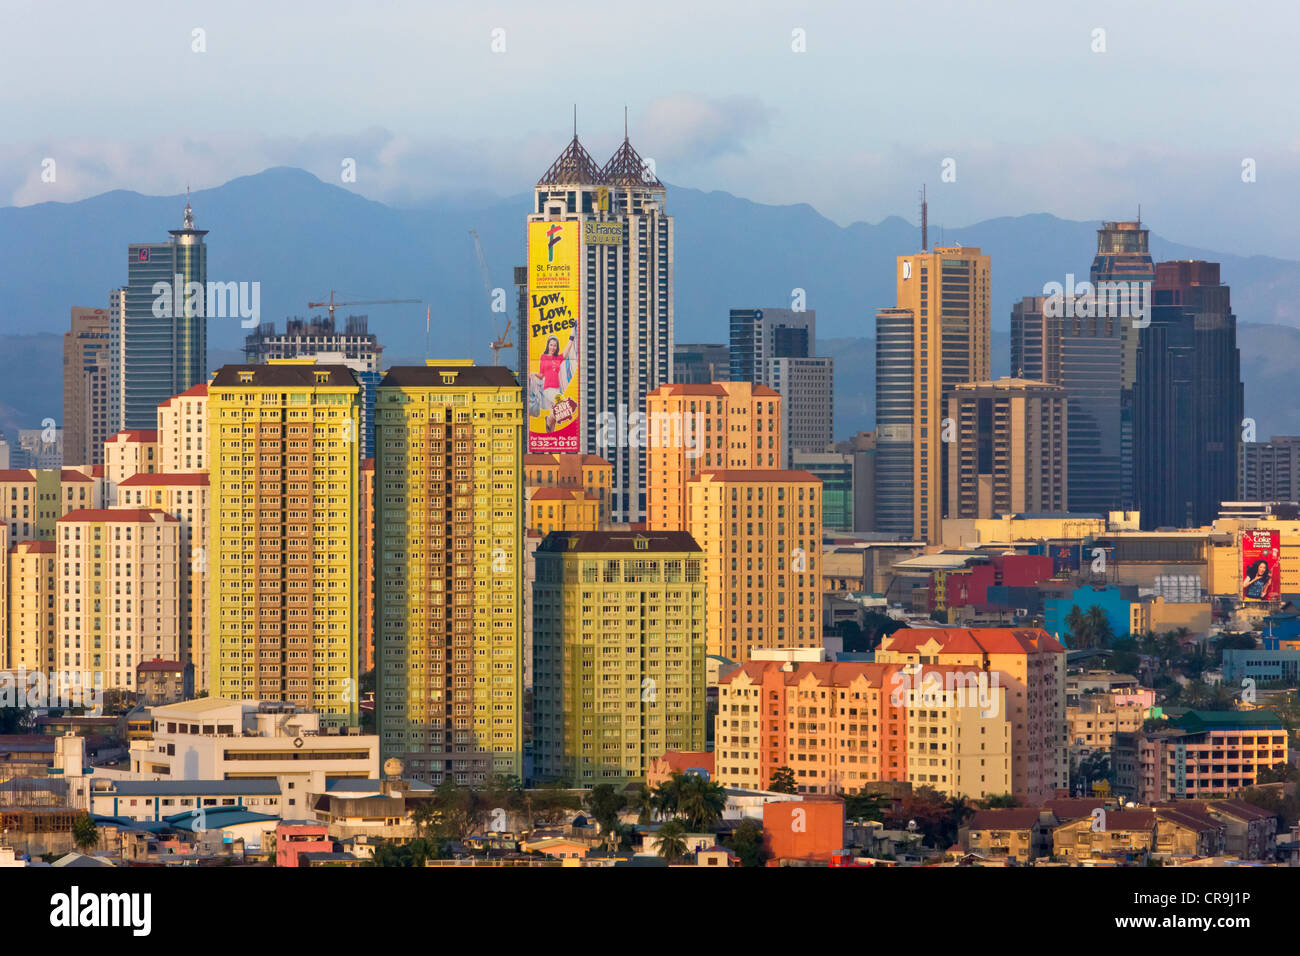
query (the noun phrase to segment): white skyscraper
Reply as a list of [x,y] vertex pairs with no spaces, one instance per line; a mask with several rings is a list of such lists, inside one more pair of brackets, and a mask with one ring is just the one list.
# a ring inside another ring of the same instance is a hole
[[[538,182],[528,222],[573,222],[580,223],[577,328],[579,448],[584,453],[600,455],[613,463],[612,520],[630,523],[644,520],[644,457],[639,423],[648,392],[672,381],[673,331],[673,219],[665,213],[665,189],[650,164],[642,159],[626,138],[604,167],[597,166],[576,136]],[[530,374],[530,337],[540,343],[535,349],[545,348],[546,334],[541,332],[526,296],[520,339],[520,377],[527,381]]]

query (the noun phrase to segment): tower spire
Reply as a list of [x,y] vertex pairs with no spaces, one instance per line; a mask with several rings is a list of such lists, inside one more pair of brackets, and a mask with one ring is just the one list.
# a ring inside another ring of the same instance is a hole
[[926,198],[926,187],[923,183],[921,205],[921,221],[922,243],[922,252],[928,251],[928,206]]
[[573,107],[573,117],[574,139],[577,140],[577,122],[576,117],[577,111],[576,102]]
[[628,108],[625,104],[625,142],[629,141],[628,140]]
[[187,183],[186,195],[187,199],[184,215],[184,228],[188,230],[192,230],[194,226],[192,208],[190,202],[190,188]]

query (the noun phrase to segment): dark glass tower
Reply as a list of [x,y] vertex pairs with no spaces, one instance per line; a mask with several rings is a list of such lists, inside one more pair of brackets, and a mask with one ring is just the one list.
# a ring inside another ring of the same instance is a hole
[[[203,238],[208,231],[195,229],[192,210],[187,201],[183,228],[169,231],[171,239],[164,243],[130,244],[124,308],[114,314],[110,331],[112,407],[118,412],[117,429],[156,429],[156,406],[206,379],[206,248]],[[187,283],[198,283],[198,296],[186,295]],[[167,284],[167,299],[160,301],[157,283]]]
[[1233,500],[1237,494],[1238,448],[1244,401],[1236,336],[1236,318],[1230,307],[1230,288],[1220,282],[1219,263],[1184,260],[1156,265],[1151,324],[1143,332],[1137,354],[1134,395],[1135,451],[1135,490],[1143,528],[1204,526],[1217,517],[1221,501]]

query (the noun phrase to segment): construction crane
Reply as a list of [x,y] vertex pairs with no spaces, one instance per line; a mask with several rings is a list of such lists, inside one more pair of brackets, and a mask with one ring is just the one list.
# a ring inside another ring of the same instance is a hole
[[[493,291],[491,286],[488,268],[481,242],[476,230],[472,229],[468,231],[473,236],[477,258],[485,291],[490,309],[493,298]],[[494,339],[489,343],[493,353],[493,366],[499,365],[499,356],[502,349],[514,347],[508,339],[511,322],[507,312],[505,326],[500,336]],[[495,333],[495,322],[490,319],[490,326]]]
[[307,304],[308,309],[327,307],[330,322],[333,326],[335,309],[339,307],[389,304],[419,304],[421,300],[411,299],[365,300],[342,302],[335,302],[335,290],[330,290],[329,301],[317,302],[311,302]]

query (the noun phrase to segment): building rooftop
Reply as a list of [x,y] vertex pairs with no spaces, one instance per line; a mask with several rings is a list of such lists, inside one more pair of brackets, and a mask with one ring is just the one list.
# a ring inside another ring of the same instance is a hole
[[153,429],[146,430],[140,429],[135,430],[124,430],[117,433],[110,437],[107,441],[120,443],[131,442],[138,442],[149,443],[158,441],[158,435],[157,430]]
[[[556,531],[549,534],[538,546],[538,552],[569,552],[635,554],[644,551],[652,553],[701,552],[701,548],[689,533],[678,531],[590,531],[578,532]],[[648,543],[645,549],[638,549],[633,542],[638,540],[644,540]]]
[[93,793],[97,795],[110,794],[122,797],[157,796],[196,796],[219,795],[246,796],[279,796],[280,788],[276,779],[272,778],[237,780],[167,780],[151,781],[117,780],[99,778],[98,782],[108,782],[106,789],[94,788]]
[[141,508],[107,508],[105,509],[80,509],[69,512],[59,519],[59,523],[94,522],[131,522],[136,523],[155,522],[178,522],[177,518],[159,509]]
[[210,482],[210,477],[208,473],[137,473],[118,483],[118,487],[155,486],[207,486]]
[[[217,371],[211,382],[211,388],[306,387],[342,387],[361,388],[352,369],[342,365],[328,365],[303,362],[278,364],[227,364]],[[240,373],[252,373],[252,381],[240,381]],[[326,373],[325,381],[318,382],[316,376],[317,371]]]
[[[461,364],[435,364],[420,366],[393,366],[380,382],[379,387],[424,387],[436,389],[474,387],[518,387],[519,383],[514,374],[504,367]],[[443,373],[455,373],[455,379],[450,383],[443,381]]]

